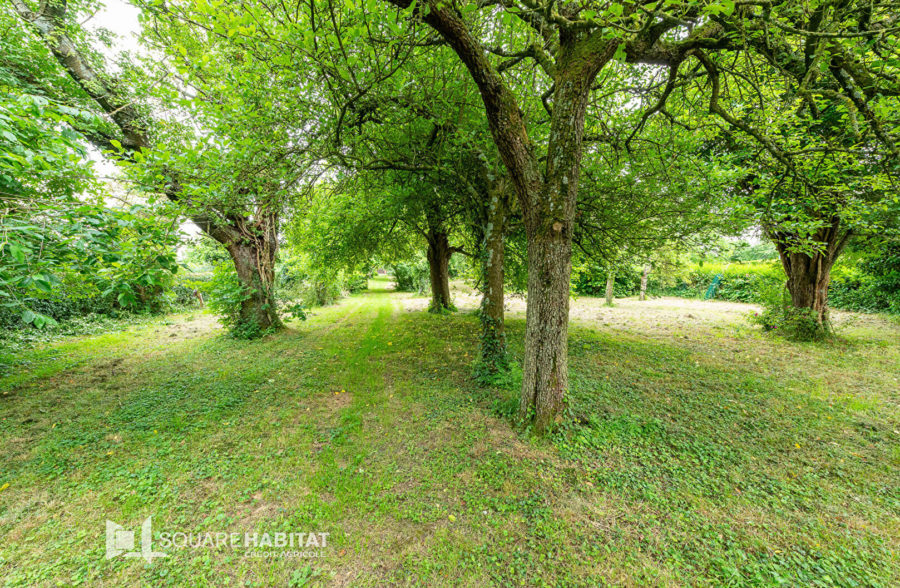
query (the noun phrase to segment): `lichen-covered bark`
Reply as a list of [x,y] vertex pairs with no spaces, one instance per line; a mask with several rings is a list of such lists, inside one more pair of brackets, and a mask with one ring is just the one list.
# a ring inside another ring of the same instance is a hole
[[571,269],[571,240],[564,235],[551,233],[533,238],[528,245],[529,266],[528,281],[528,297],[523,376],[523,389],[519,409],[520,417],[540,431],[552,426],[562,411],[564,396],[567,386],[567,334],[569,303],[569,280]]
[[591,84],[599,68],[612,54],[612,50],[577,39],[563,39],[558,60],[559,73],[556,82],[546,170],[541,193],[527,195],[533,200],[524,208],[529,257],[528,300],[522,394],[520,400],[519,416],[540,432],[552,426],[560,417],[567,384],[567,341],[572,239],[582,148],[585,114]]
[[641,277],[640,286],[639,301],[646,301],[646,294],[648,282],[648,277],[651,269],[650,265],[645,265],[643,268]]
[[508,207],[504,187],[500,186],[494,188],[488,196],[488,206],[487,223],[484,229],[483,259],[482,266],[484,289],[481,305],[480,319],[482,328],[481,345],[481,363],[485,370],[496,371],[506,368],[508,361],[504,317],[504,273],[505,249],[504,244],[507,221]]

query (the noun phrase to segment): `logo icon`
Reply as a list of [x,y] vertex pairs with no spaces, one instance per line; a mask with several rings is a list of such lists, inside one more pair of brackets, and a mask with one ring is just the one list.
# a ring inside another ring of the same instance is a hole
[[127,530],[122,526],[110,520],[106,520],[106,559],[111,559],[121,555],[127,558],[144,558],[150,565],[154,558],[167,557],[166,553],[152,551],[152,517],[147,517],[141,527],[141,540],[140,551],[135,551],[135,531]]

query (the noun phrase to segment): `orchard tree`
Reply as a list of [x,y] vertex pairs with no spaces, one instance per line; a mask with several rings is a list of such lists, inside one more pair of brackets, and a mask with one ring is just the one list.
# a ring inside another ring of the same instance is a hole
[[[586,112],[598,73],[615,59],[668,65],[676,75],[682,61],[699,48],[718,45],[724,37],[722,25],[702,17],[708,12],[703,4],[688,3],[648,11],[638,4],[604,3],[596,6],[578,2],[556,2],[539,0],[461,3],[438,0],[385,0],[405,11],[414,27],[419,21],[436,31],[467,68],[484,102],[484,111],[493,137],[519,201],[528,240],[529,278],[523,385],[519,416],[540,432],[558,420],[567,386],[567,338],[569,281]],[[532,79],[531,87],[512,82],[503,76],[525,60],[536,65],[542,77]],[[546,107],[549,125],[532,126],[519,103],[540,100]]]
[[828,332],[828,291],[833,265],[852,238],[884,234],[897,215],[900,173],[900,125],[895,117],[900,107],[900,24],[896,1],[854,1],[802,3],[785,2],[739,7],[734,13],[744,18],[729,18],[730,46],[740,53],[740,60],[702,50],[693,55],[699,67],[692,91],[673,92],[666,115],[683,124],[692,124],[698,109],[708,108],[722,128],[719,144],[736,155],[746,172],[741,185],[743,211],[759,225],[776,247],[787,277],[786,286],[790,298],[787,320],[808,326],[803,331],[814,336]]
[[[235,53],[221,22],[210,27],[209,34],[199,35],[163,11],[145,13],[144,20],[153,19],[147,39],[158,53],[152,63],[136,70],[130,63],[124,74],[132,83],[131,88],[105,72],[102,56],[91,50],[87,33],[76,23],[81,3],[45,2],[34,10],[23,0],[12,1],[20,17],[38,33],[61,66],[109,123],[88,135],[93,143],[116,159],[129,164],[131,175],[145,189],[161,191],[207,234],[228,249],[244,292],[233,317],[248,336],[279,325],[273,286],[279,214],[302,176],[312,138],[318,129],[297,113],[310,113],[301,88],[313,86],[314,80],[294,75],[293,83],[298,95],[289,114],[270,101],[268,87],[284,80],[274,79],[265,61],[243,59]],[[185,110],[194,120],[180,124],[173,119],[178,107]]]
[[[794,1],[772,2],[697,1],[650,7],[634,2],[560,2],[553,0],[499,0],[495,2],[384,0],[404,10],[414,28],[419,21],[436,31],[468,69],[482,97],[491,132],[519,199],[529,241],[529,298],[524,373],[520,415],[542,431],[559,416],[567,384],[566,347],[568,296],[573,234],[586,117],[592,92],[604,90],[596,81],[599,73],[617,60],[667,68],[667,79],[647,115],[662,114],[669,96],[682,81],[703,72],[709,83],[704,89],[711,111],[737,129],[745,123],[725,110],[720,99],[722,65],[770,56],[774,68],[797,66],[799,56],[808,72],[812,61],[838,83],[830,90],[844,95],[860,113],[872,133],[891,155],[897,150],[875,105],[895,89],[897,76],[883,76],[872,67],[858,68],[861,51],[846,49],[852,44],[896,35],[896,11],[890,2],[858,2],[812,5]],[[539,97],[548,108],[549,134],[534,133],[520,106],[520,101]],[[527,90],[503,75],[527,59],[546,75]],[[773,156],[780,159],[782,150],[758,131],[752,132]],[[895,60],[889,42],[881,61]],[[878,47],[862,51],[867,56],[878,55]],[[815,81],[812,74],[794,79]],[[720,53],[729,53],[730,59],[716,59]],[[838,44],[842,50],[825,50]]]

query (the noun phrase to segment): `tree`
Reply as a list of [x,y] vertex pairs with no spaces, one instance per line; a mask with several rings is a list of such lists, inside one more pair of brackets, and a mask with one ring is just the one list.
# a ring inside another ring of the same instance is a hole
[[[491,132],[519,200],[528,239],[529,276],[523,387],[519,415],[539,431],[548,428],[560,414],[567,385],[567,337],[569,278],[586,113],[596,77],[616,57],[635,63],[668,64],[676,75],[681,63],[695,51],[720,44],[724,30],[718,22],[702,21],[703,5],[690,3],[649,12],[634,4],[611,4],[602,12],[578,2],[553,3],[532,0],[461,4],[430,0],[414,3],[410,0],[387,0],[436,31],[466,66],[479,90]],[[532,59],[547,78],[528,87],[516,86],[532,99],[541,98],[548,111],[549,127],[547,134],[530,132],[517,96],[502,74],[526,59]],[[515,21],[523,26],[510,35],[505,33]],[[502,62],[491,61],[490,54],[501,56]]]
[[679,95],[688,98],[681,107],[670,101],[670,116],[689,124],[698,108],[707,107],[722,127],[719,145],[735,154],[747,171],[741,187],[741,209],[762,228],[775,245],[787,277],[786,286],[790,299],[788,312],[801,322],[811,322],[809,332],[820,335],[828,331],[828,290],[832,266],[853,237],[882,233],[890,224],[896,205],[900,154],[895,114],[900,104],[900,68],[896,3],[885,1],[825,2],[806,4],[779,1],[766,8],[741,7],[727,22],[730,50],[741,53],[740,61],[701,50],[694,54],[704,76],[696,78],[693,91]]
[[[171,125],[156,117],[121,84],[103,71],[102,59],[87,52],[83,31],[74,23],[74,12],[66,1],[43,3],[38,11],[33,10],[22,0],[13,0],[16,11],[42,37],[57,61],[112,125],[88,135],[91,141],[120,161],[133,163],[134,175],[146,189],[159,190],[174,202],[204,231],[228,250],[245,293],[237,321],[253,326],[246,333],[257,333],[280,325],[275,306],[273,284],[279,213],[298,177],[309,144],[294,137],[296,118],[290,126],[278,125],[280,119],[270,115],[269,125],[259,126],[255,114],[266,87],[268,69],[234,59],[228,43],[221,44],[222,36],[201,37],[178,25],[177,19],[161,19],[152,31],[164,41],[155,48],[168,52],[167,59],[155,62],[162,75],[153,79],[180,77],[179,90],[185,93],[197,92],[189,103],[195,113],[202,112],[218,138],[192,137],[188,125]],[[243,136],[243,145],[222,134],[221,130],[245,131],[252,126],[257,136]],[[222,84],[224,79],[255,91],[251,95]],[[171,106],[179,97],[177,92],[157,94]],[[141,94],[150,92],[150,83],[145,81]],[[259,145],[272,145],[270,150],[259,149]],[[153,14],[164,18],[165,10]]]
[[5,29],[0,41],[0,236],[0,308],[13,310],[25,324],[41,327],[63,317],[51,301],[66,296],[69,308],[76,301],[95,310],[100,308],[153,309],[160,307],[162,287],[177,269],[174,253],[175,234],[169,222],[160,222],[158,206],[104,206],[103,201],[112,195],[98,181],[85,144],[85,136],[95,136],[105,123],[86,108],[88,101],[70,99],[77,87],[67,79],[53,76],[57,64],[35,37],[19,27],[18,15],[6,9],[0,13],[0,28]]

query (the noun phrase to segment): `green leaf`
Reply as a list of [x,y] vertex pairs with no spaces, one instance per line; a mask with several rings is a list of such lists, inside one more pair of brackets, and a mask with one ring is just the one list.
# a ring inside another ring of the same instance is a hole
[[35,274],[32,278],[32,282],[37,289],[43,292],[48,293],[52,293],[52,283],[49,277],[44,274]]
[[25,249],[13,243],[8,244],[11,256],[19,263],[25,263]]

